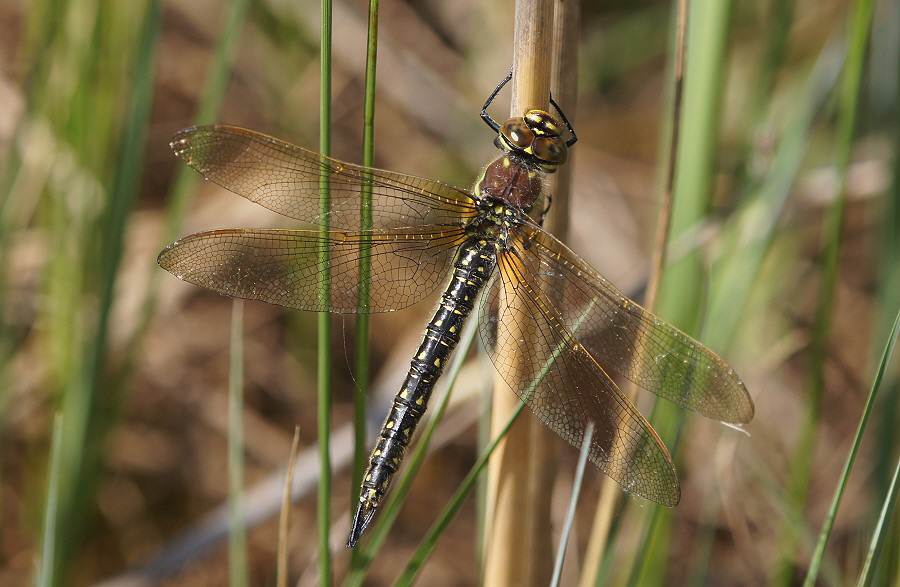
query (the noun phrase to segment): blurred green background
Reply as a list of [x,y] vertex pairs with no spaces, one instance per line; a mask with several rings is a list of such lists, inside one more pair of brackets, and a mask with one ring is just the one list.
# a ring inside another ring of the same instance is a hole
[[[90,585],[142,567],[155,585],[221,585],[229,577],[224,540],[193,552],[180,538],[219,535],[202,524],[227,496],[226,457],[230,300],[181,282],[155,266],[160,248],[182,235],[211,228],[288,226],[287,220],[210,184],[176,160],[167,143],[176,130],[200,121],[241,125],[315,149],[319,126],[319,4],[307,1],[195,2],[0,0],[0,456],[0,585],[28,585],[43,564],[55,568],[60,585]],[[684,500],[666,518],[662,542],[645,541],[631,523],[654,504],[626,499],[602,579],[620,585],[647,567],[641,585],[790,585],[803,577],[900,302],[900,192],[897,181],[900,73],[900,4],[890,0],[875,1],[857,85],[848,81],[856,2],[824,1],[738,1],[727,4],[724,44],[688,48],[712,53],[713,110],[682,131],[705,136],[715,153],[701,181],[711,187],[705,220],[674,241],[673,258],[698,249],[702,276],[686,284],[667,280],[662,315],[695,332],[740,372],[756,402],[756,417],[744,435],[687,415],[676,454]],[[562,104],[576,128],[570,246],[625,291],[639,292],[647,277],[659,188],[668,88],[669,2],[591,2],[581,17],[578,104]],[[477,117],[483,100],[510,67],[513,2],[386,2],[381,10],[376,112],[376,166],[468,186],[493,151],[491,133]],[[287,460],[295,424],[305,448],[316,443],[315,316],[253,302],[245,304],[245,475],[249,487],[274,478]],[[820,581],[824,585],[855,584],[898,454],[899,411],[895,365],[882,388],[831,536]],[[420,472],[383,552],[371,569],[370,583],[388,585],[476,457],[478,398],[462,398],[438,448]],[[367,3],[337,2],[334,22],[333,155],[360,162]],[[387,391],[403,374],[431,307],[427,302],[401,313],[373,317],[372,375]],[[469,502],[444,536],[422,573],[422,585],[464,585],[477,583],[476,508]],[[291,580],[313,585],[315,494],[310,490],[296,504],[289,542]],[[334,430],[346,425],[351,413],[352,319],[334,318]],[[276,522],[268,517],[249,532],[250,583],[270,584],[274,577]],[[589,472],[566,572],[573,582],[602,474]],[[877,584],[896,584],[900,542],[896,513],[882,553]],[[345,534],[350,476],[337,475],[333,487],[336,536]],[[562,516],[577,452],[563,447],[557,489]],[[53,422],[62,415],[54,491],[48,492]],[[665,302],[682,294],[698,318],[667,314]],[[486,372],[475,369],[462,386],[479,392]],[[337,578],[347,565],[338,550]]]

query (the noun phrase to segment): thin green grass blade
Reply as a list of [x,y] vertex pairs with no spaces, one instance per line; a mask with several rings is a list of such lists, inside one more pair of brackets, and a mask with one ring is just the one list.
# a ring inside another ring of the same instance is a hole
[[59,494],[59,485],[61,472],[62,446],[62,432],[63,414],[58,412],[54,415],[50,452],[46,499],[44,505],[44,517],[41,535],[42,539],[39,570],[34,584],[38,587],[49,587],[56,584],[55,572],[56,568],[56,554],[55,550],[56,540],[56,522],[58,518]]
[[375,559],[384,544],[408,494],[417,473],[424,461],[433,435],[446,410],[460,371],[465,362],[477,329],[473,319],[465,326],[450,366],[445,376],[447,383],[446,388],[417,440],[411,453],[406,459],[403,470],[383,505],[366,542],[355,550],[360,550],[357,566],[353,567],[347,581],[348,586],[362,585],[366,571]]
[[862,412],[856,433],[834,494],[833,499],[817,542],[804,583],[804,587],[810,587],[815,584],[826,547],[841,500],[870,416],[887,367],[894,350],[900,328],[900,311],[898,311],[871,388]]
[[[900,174],[894,173],[891,185],[886,192],[880,223],[880,246],[878,255],[879,271],[876,313],[872,323],[871,340],[876,341],[885,340],[890,324],[890,317],[896,309],[900,287],[900,233],[897,229],[900,224]],[[897,489],[888,474],[897,456],[897,448],[900,444],[900,432],[895,424],[900,420],[900,395],[897,382],[892,380],[877,415],[878,421],[871,427],[879,433],[873,444],[876,450],[872,465],[874,470],[876,494],[890,494]],[[900,542],[900,524],[895,512],[893,522],[888,521],[883,531],[887,535],[880,539],[886,543],[889,555],[880,559],[869,572],[869,583],[878,585],[887,582],[887,577],[900,577]],[[893,151],[888,163],[895,170],[900,169],[900,116],[896,116],[896,106],[900,101],[900,82],[886,98],[887,103],[893,104],[895,115],[891,124],[893,138]],[[883,62],[881,66],[876,65],[873,56],[867,77],[870,81],[881,78],[880,70],[886,73],[896,63],[891,61]],[[897,38],[890,35],[883,35],[879,44],[895,43]],[[893,6],[892,16],[900,16],[900,4]],[[877,38],[873,36],[873,53],[877,54]],[[879,351],[873,346],[871,353],[874,361]],[[890,54],[890,49],[882,53]]]
[[[317,362],[317,435],[320,463],[320,480],[317,495],[318,552],[319,584],[325,586],[332,585],[332,560],[330,546],[331,512],[331,467],[330,444],[331,409],[331,344],[332,336],[330,315],[322,312],[318,317]],[[320,136],[319,151],[328,156],[331,152],[332,34],[332,0],[323,0],[321,6],[320,75]],[[323,245],[318,252],[322,278],[319,292],[323,307],[327,307],[330,296],[330,273],[327,269],[331,252]],[[330,188],[327,169],[323,165],[320,177],[320,212],[325,224],[322,229],[327,231],[330,208]]]
[[229,576],[230,584],[235,587],[242,587],[249,584],[246,526],[243,514],[244,470],[243,394],[244,367],[243,334],[243,300],[235,299],[232,303],[229,386],[228,403],[229,408],[228,447],[228,468],[229,486],[228,499],[229,521]]
[[[358,504],[363,472],[367,457],[366,394],[370,379],[370,317],[368,312],[359,312],[356,319],[355,380],[353,403],[354,448],[351,469],[351,508]],[[363,165],[371,168],[374,164],[374,136],[376,68],[378,26],[378,0],[370,0],[367,40],[363,139]],[[371,261],[369,235],[364,235],[360,242],[358,307],[364,308],[369,306]],[[368,178],[364,178],[360,195],[360,228],[364,231],[372,227],[372,185]],[[355,569],[360,563],[361,552],[354,548],[351,553],[351,569]]]
[[872,583],[873,577],[880,554],[883,549],[888,536],[887,530],[895,508],[898,495],[898,477],[900,477],[900,460],[898,460],[888,491],[882,504],[882,508],[876,525],[863,567],[857,583],[857,587],[866,587]]
[[559,587],[566,550],[573,526],[577,502],[584,476],[585,469],[589,454],[595,425],[591,422],[586,429],[573,482],[573,486],[564,523],[561,532],[561,537],[554,565],[551,582],[552,587]]
[[300,439],[300,425],[295,425],[291,449],[283,486],[281,508],[279,514],[275,583],[276,587],[287,587],[289,570],[288,563],[288,536],[290,528],[290,517],[292,505],[292,491],[295,467],[299,455]]

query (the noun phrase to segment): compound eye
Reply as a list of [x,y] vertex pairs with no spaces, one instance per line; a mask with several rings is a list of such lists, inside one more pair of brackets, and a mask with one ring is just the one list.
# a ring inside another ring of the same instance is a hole
[[535,109],[527,112],[524,118],[527,125],[533,130],[535,135],[540,136],[552,136],[550,137],[560,136],[562,130],[556,119],[549,113],[545,111]]
[[516,117],[508,120],[501,126],[500,133],[506,143],[515,150],[523,151],[530,147],[535,137],[535,136],[522,117]]
[[535,157],[539,160],[557,165],[564,163],[567,159],[567,148],[564,141],[559,136],[546,136],[542,137],[537,137],[532,144],[532,151]]

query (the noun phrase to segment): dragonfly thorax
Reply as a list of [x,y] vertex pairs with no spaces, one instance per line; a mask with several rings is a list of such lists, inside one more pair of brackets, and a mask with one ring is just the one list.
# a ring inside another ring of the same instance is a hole
[[482,202],[497,202],[514,208],[525,215],[529,214],[536,204],[544,195],[548,189],[546,171],[531,156],[508,151],[490,163],[485,169],[475,187],[475,193]]

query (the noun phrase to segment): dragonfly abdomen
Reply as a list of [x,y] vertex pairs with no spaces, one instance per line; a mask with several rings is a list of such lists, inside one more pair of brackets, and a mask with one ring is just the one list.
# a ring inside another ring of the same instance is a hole
[[474,236],[462,244],[456,255],[453,274],[433,317],[427,326],[424,338],[410,365],[409,372],[391,407],[371,456],[362,484],[359,503],[351,527],[348,546],[353,547],[370,520],[388,489],[420,420],[424,414],[432,391],[460,337],[462,326],[474,307],[475,301],[496,263],[495,242]]

